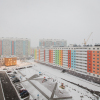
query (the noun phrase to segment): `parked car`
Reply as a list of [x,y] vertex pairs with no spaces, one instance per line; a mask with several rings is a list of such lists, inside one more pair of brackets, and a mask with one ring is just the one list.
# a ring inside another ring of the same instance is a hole
[[7,73],[11,73],[13,71],[7,71]]
[[27,89],[21,89],[23,90],[19,90],[19,93],[21,93]]
[[14,83],[19,82],[21,81],[17,78],[15,78],[12,82]]
[[8,70],[5,68],[3,68],[3,70]]
[[65,70],[64,68],[62,71],[63,73],[67,71]]
[[20,98],[25,98],[26,97],[30,95],[28,94],[30,93],[26,92],[20,96],[22,97]]
[[17,74],[17,72],[15,71],[12,73]]
[[18,68],[15,69],[18,70]]
[[13,74],[7,74],[11,77],[15,77],[15,75]]
[[20,67],[22,68],[17,68],[20,69],[25,69],[27,67]]
[[31,66],[27,66],[27,68],[33,67]]
[[28,92],[27,90],[22,90],[20,94],[20,96]]

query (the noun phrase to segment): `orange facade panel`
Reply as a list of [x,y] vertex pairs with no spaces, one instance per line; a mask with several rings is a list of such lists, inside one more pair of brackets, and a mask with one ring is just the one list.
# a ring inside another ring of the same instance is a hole
[[92,69],[92,73],[100,75],[100,51],[93,51],[93,55],[91,56],[93,56],[92,60],[92,64],[93,68]]
[[49,63],[53,63],[53,50],[49,50]]
[[63,66],[63,50],[61,50],[61,66]]
[[68,67],[71,68],[71,50],[68,50]]
[[15,57],[11,57],[13,58],[5,58],[5,66],[12,66],[17,65],[17,58]]

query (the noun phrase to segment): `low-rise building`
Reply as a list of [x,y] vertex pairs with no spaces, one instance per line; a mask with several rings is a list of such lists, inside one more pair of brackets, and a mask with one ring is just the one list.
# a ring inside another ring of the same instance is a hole
[[17,57],[8,57],[4,58],[5,60],[5,66],[13,66],[17,65]]

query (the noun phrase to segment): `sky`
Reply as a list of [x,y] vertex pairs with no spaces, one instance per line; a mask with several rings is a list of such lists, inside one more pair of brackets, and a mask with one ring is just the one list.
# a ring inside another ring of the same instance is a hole
[[62,39],[67,40],[67,45],[72,44],[78,44],[82,45],[83,44],[85,38],[87,40],[92,31],[93,32],[87,43],[87,44],[91,44],[100,43],[100,0],[0,0],[0,37],[12,37],[25,38],[29,38],[31,42],[31,46],[34,47],[40,46],[39,45],[39,39]]

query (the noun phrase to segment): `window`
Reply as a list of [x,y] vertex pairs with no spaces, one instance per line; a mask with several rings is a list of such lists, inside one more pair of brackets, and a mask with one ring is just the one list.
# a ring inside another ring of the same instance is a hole
[[99,65],[96,66],[99,67]]
[[94,57],[93,59],[95,59]]
[[99,48],[96,49],[99,50]]
[[93,69],[95,69],[94,66]]
[[93,71],[94,73],[96,72],[94,71]]
[[99,74],[99,72],[96,73]]
[[95,49],[94,47],[93,49]]
[[95,64],[92,65],[95,66]]
[[99,63],[98,61],[97,63]]
[[99,68],[96,69],[99,70]]
[[94,54],[93,56],[95,56]]
[[99,60],[99,58],[96,59]]
[[98,54],[97,56],[99,56]]
[[96,76],[99,77],[99,75]]
[[99,51],[96,52],[99,53]]
[[89,60],[89,62],[90,62],[90,61]]
[[90,54],[90,51],[89,52]]
[[95,51],[92,52],[95,53]]
[[90,57],[90,54],[89,55]]
[[89,58],[90,60],[90,57]]
[[95,63],[95,61],[92,62]]
[[89,68],[91,68],[90,66]]

